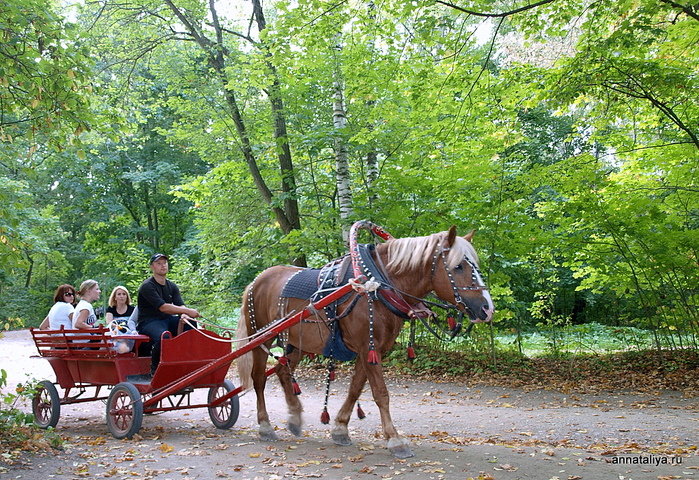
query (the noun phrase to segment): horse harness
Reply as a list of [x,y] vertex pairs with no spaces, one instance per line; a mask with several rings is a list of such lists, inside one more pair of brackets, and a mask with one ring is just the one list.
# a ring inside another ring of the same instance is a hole
[[[369,318],[370,354],[369,363],[378,363],[378,356],[374,350],[373,329],[373,301],[378,300],[393,314],[405,320],[411,320],[411,337],[409,353],[413,342],[415,319],[420,320],[429,332],[439,339],[444,340],[426,320],[438,316],[427,306],[457,310],[458,319],[449,316],[448,323],[452,339],[462,330],[463,312],[457,308],[459,304],[467,311],[470,309],[459,292],[466,291],[488,291],[476,263],[465,254],[463,260],[471,267],[471,286],[458,286],[447,263],[447,254],[452,249],[441,244],[436,247],[432,257],[431,276],[435,277],[438,262],[441,259],[453,293],[455,303],[440,303],[413,296],[396,288],[391,282],[381,259],[377,253],[375,244],[360,244],[350,241],[350,253],[326,265],[317,271],[317,288],[310,296],[311,303],[316,302],[329,294],[339,286],[347,283],[353,277],[363,277],[379,284],[377,289],[365,292],[368,298]],[[351,313],[360,298],[360,293],[356,292],[345,296],[324,308],[326,320],[306,320],[306,322],[326,323],[330,331],[330,337],[324,355],[337,358],[339,354],[347,360],[352,352],[347,349],[342,340],[338,321]],[[302,269],[289,277],[282,291],[286,291],[297,277],[312,277],[310,269]],[[252,331],[256,331],[254,307],[249,297],[248,310]],[[280,317],[284,317],[287,301],[286,295],[280,295],[278,306]],[[393,238],[384,231],[373,231],[374,224],[367,222],[374,235],[378,234],[386,240]],[[337,316],[337,309],[351,298],[351,301],[341,314]],[[278,338],[280,344],[286,339]],[[406,298],[416,301],[411,304]],[[252,296],[252,287],[248,293]]]

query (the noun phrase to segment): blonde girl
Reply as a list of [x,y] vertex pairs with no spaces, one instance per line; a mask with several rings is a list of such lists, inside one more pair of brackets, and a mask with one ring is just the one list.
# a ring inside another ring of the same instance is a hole
[[[92,279],[83,281],[77,293],[81,298],[75,309],[73,316],[73,329],[83,329],[88,330],[96,327],[96,317],[92,303],[96,301],[100,298],[101,292],[98,282]],[[86,342],[88,340],[79,340]]]

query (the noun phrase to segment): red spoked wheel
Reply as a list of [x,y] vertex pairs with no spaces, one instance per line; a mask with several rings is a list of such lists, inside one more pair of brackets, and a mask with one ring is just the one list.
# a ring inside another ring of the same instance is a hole
[[60,398],[57,390],[52,382],[44,380],[39,383],[36,388],[36,392],[32,399],[32,410],[35,417],[35,424],[41,428],[52,428],[56,426],[59,420],[60,414]]
[[[230,429],[236,422],[239,415],[239,398],[237,394],[214,407],[210,406],[208,408],[209,415],[212,422],[216,428],[223,429]],[[229,380],[225,380],[222,384],[210,388],[208,396],[208,403],[211,405],[216,399],[220,398],[235,389],[234,384]]]
[[127,382],[123,382],[116,385],[112,390],[107,400],[106,411],[107,426],[111,434],[117,439],[130,438],[140,430],[143,418],[143,404],[140,393],[133,384]]

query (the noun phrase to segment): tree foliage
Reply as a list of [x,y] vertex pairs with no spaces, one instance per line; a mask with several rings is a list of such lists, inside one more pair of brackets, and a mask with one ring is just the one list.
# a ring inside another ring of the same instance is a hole
[[[4,206],[0,235],[4,283],[47,292],[60,274],[73,281],[93,275],[109,286],[122,283],[134,289],[146,274],[145,257],[156,249],[175,254],[174,271],[185,292],[208,316],[231,317],[243,286],[265,267],[294,260],[318,266],[346,252],[341,233],[347,222],[368,217],[398,236],[425,235],[457,224],[462,232],[477,228],[476,245],[497,306],[496,331],[548,330],[569,324],[597,322],[652,330],[657,346],[695,346],[699,327],[697,310],[698,132],[697,80],[699,21],[696,8],[667,0],[604,2],[545,0],[534,2],[443,1],[346,3],[310,0],[241,4],[193,0],[102,0],[83,4],[75,26],[42,12],[63,50],[10,75],[7,63],[0,63],[2,101],[13,98],[13,108],[3,110],[5,137],[14,128],[5,173],[11,179],[0,191]],[[13,0],[6,9],[16,45],[34,45],[48,33],[22,18],[42,5],[37,1]],[[45,77],[53,79],[36,90],[15,87]],[[48,120],[71,126],[38,133]],[[79,120],[72,115],[90,104],[92,112]],[[55,104],[75,106],[58,115]],[[341,108],[344,124],[332,122]],[[47,253],[56,262],[39,261]]]

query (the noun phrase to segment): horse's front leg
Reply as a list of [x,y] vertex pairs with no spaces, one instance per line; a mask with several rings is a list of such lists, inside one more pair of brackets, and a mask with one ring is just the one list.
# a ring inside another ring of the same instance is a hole
[[[389,409],[389,394],[385,382],[381,365],[370,365],[365,361],[363,364],[372,392],[374,400],[379,409],[384,433],[389,451],[397,458],[408,458],[414,456],[410,448],[409,441],[399,435],[392,421]],[[365,353],[361,358],[367,358]]]
[[265,441],[276,441],[278,438],[269,420],[269,416],[266,407],[264,392],[267,378],[266,373],[266,366],[267,354],[261,349],[257,348],[252,351],[253,359],[252,376],[254,389],[256,394],[257,404],[257,417],[259,428],[258,432],[261,439]]
[[302,357],[302,351],[295,347],[293,351],[287,354],[288,361],[288,365],[278,365],[276,372],[283,390],[288,408],[289,417],[288,418],[288,428],[291,433],[296,436],[301,436],[302,432],[302,416],[303,408],[298,396],[293,392],[292,375]]
[[335,444],[344,446],[353,444],[349,436],[348,425],[354,406],[358,399],[363,389],[367,379],[366,371],[362,362],[356,361],[354,371],[350,384],[348,394],[335,419],[335,425],[331,433],[331,436]]

